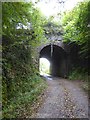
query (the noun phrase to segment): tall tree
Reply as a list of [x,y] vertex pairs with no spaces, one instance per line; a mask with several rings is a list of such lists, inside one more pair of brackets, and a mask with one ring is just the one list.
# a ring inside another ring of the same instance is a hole
[[19,2],[3,2],[2,5],[2,33],[3,53],[3,94],[3,101],[4,103],[8,101],[6,100],[9,99],[14,96],[15,96],[20,92],[24,92],[26,89],[24,82],[24,81],[28,80],[28,77],[32,76],[37,73],[37,63],[36,65],[37,60],[36,59],[37,55],[37,51],[35,50],[36,46],[38,46],[40,41],[44,39],[44,32],[42,26],[44,22],[41,17],[40,12],[36,9],[35,9],[33,4],[30,2],[31,3]]
[[90,32],[90,28],[89,26],[90,22],[89,24],[90,18],[90,1],[86,1],[88,2],[82,2],[78,4],[77,5],[72,11],[66,12],[65,11],[64,16],[62,20],[64,32],[65,33],[63,37],[65,42],[75,42],[79,45],[81,46],[81,51],[79,52],[81,57],[83,57],[87,59],[89,57],[88,52],[90,49],[88,46],[89,42]]

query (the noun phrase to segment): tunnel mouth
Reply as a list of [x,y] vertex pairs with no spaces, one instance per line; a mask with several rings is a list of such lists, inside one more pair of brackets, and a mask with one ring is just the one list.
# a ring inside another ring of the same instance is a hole
[[[52,49],[51,46],[52,45],[48,45],[46,46],[41,49],[39,59],[41,58],[45,58],[49,60],[50,62],[50,75],[59,77],[63,77],[67,76],[67,54],[65,50],[61,47],[56,45],[53,45],[53,50],[50,49]],[[51,52],[51,50],[52,51],[52,55]]]
[[42,76],[49,76],[50,74],[50,61],[48,59],[41,57],[39,60],[39,74]]

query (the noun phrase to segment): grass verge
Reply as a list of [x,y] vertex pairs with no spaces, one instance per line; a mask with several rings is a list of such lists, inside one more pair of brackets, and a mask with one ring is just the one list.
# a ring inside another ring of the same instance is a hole
[[[38,76],[33,77],[35,76],[33,76],[32,82],[31,80],[30,82],[30,86],[34,86],[29,90],[31,91],[28,91],[28,88],[27,89],[27,91],[23,93],[20,93],[16,96],[18,97],[15,97],[9,100],[7,106],[4,106],[3,111],[3,118],[30,118],[30,115],[31,117],[33,110],[32,112],[32,107],[35,102],[37,102],[39,97],[45,89],[46,87],[47,89],[47,85],[45,80]],[[26,87],[29,87],[29,85],[27,86]],[[35,81],[34,79],[35,77]],[[24,84],[23,85],[24,87]]]

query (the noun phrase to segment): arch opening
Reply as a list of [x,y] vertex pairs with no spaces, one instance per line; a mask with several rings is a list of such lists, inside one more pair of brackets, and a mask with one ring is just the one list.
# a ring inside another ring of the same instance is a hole
[[65,77],[67,76],[68,69],[67,66],[67,54],[65,50],[63,48],[56,45],[53,45],[53,49],[52,54],[51,56],[51,45],[46,45],[48,46],[43,47],[40,52],[40,58],[45,58],[49,60],[50,62],[50,75],[54,76]]
[[40,75],[44,75],[42,76],[48,75],[46,76],[50,75],[50,61],[48,59],[44,58],[40,58],[39,61],[39,69]]

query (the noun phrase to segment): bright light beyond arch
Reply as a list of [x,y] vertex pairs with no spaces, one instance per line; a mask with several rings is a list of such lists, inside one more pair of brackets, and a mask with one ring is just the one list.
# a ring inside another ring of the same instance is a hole
[[39,61],[39,67],[40,75],[49,75],[50,73],[50,62],[45,58],[40,58]]
[[[35,6],[33,7],[38,8],[39,8],[43,15],[44,14],[48,19],[50,16],[54,16],[56,19],[57,21],[57,16],[59,12],[60,14],[60,10],[62,12],[69,10],[72,10],[76,5],[77,3],[85,1],[83,0],[23,0],[27,2],[33,1],[31,2],[33,2]],[[60,2],[66,2],[64,4],[60,4]]]

